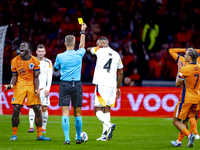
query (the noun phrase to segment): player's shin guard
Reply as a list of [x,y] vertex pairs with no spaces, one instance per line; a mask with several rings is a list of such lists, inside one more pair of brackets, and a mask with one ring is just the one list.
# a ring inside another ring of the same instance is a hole
[[17,131],[18,127],[12,127],[13,133],[13,135],[17,135]]
[[81,140],[81,136],[82,126],[82,118],[80,115],[79,117],[75,117],[75,126],[77,135],[77,139],[80,140]]
[[190,133],[185,127],[184,129],[182,129],[181,133],[186,136],[189,137]]
[[180,132],[179,131],[179,135],[177,140],[179,141],[177,142],[182,142],[185,135]]
[[65,141],[70,141],[69,134],[69,130],[70,126],[69,121],[69,117],[67,116],[62,116],[62,125],[65,138]]
[[39,138],[42,134],[42,127],[37,127],[37,137]]
[[[106,126],[103,122],[103,132],[104,134],[106,130],[107,131],[108,130],[108,126]],[[104,113],[106,116],[109,122],[110,122],[110,113]]]
[[44,112],[42,112],[42,129],[46,129],[48,117],[48,111]]
[[97,111],[96,114],[97,118],[109,128],[111,125],[111,124],[105,114],[101,111]]
[[197,128],[197,124],[195,118],[190,118],[189,121],[191,126],[190,127],[190,133],[193,133],[193,131],[195,135],[198,134]]
[[30,128],[34,128],[34,125],[35,115],[34,111],[31,107],[29,110],[29,118]]

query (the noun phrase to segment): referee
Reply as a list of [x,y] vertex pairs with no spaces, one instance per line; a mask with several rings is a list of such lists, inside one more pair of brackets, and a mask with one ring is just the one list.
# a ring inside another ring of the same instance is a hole
[[54,66],[54,71],[58,71],[60,69],[61,76],[60,79],[61,80],[59,90],[59,104],[62,108],[62,122],[63,130],[65,138],[65,142],[64,145],[66,144],[70,145],[69,128],[69,111],[70,99],[72,102],[72,104],[74,112],[75,121],[75,125],[77,136],[76,144],[81,144],[81,140],[82,120],[81,114],[82,100],[82,92],[81,75],[82,59],[86,51],[84,47],[85,47],[85,31],[87,27],[87,26],[85,23],[81,24],[80,41],[79,49],[78,50],[74,50],[75,44],[75,36],[71,35],[66,35],[65,40],[66,51],[62,53],[57,55],[56,60]]

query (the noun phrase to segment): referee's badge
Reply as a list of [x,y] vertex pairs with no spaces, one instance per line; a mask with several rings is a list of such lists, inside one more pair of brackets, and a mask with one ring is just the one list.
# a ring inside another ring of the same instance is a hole
[[34,68],[34,64],[32,63],[30,63],[29,66],[30,69],[33,69]]

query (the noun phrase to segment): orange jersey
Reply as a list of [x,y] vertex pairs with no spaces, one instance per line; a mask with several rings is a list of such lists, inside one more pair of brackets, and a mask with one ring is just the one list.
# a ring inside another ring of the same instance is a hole
[[40,64],[39,60],[35,57],[31,55],[29,59],[27,60],[22,60],[19,54],[18,56],[17,56],[12,60],[11,65],[11,69],[13,73],[17,73],[17,79],[16,86],[21,86],[19,87],[28,86],[34,86],[34,71],[36,71],[40,70]]
[[[184,57],[177,54],[178,53],[180,52],[185,53],[185,49],[181,48],[170,48],[169,51],[170,55],[174,58],[174,61],[175,59],[177,63],[180,59],[182,61],[184,65],[185,65],[189,64],[185,62],[185,58]],[[179,98],[179,100],[182,100],[182,96],[183,94],[181,91],[181,94]],[[200,64],[200,57],[198,57],[197,60],[198,64]],[[200,49],[196,49],[198,53],[200,53]],[[183,90],[183,85],[182,87],[182,92]]]
[[[186,61],[185,63],[185,58],[184,57],[177,54],[177,53],[182,52],[183,52],[185,53],[185,49],[181,48],[183,49],[179,48],[170,48],[169,51],[170,54],[174,59],[175,60],[178,62],[180,60],[185,64],[183,65],[187,65]],[[197,60],[198,64],[200,64],[200,57],[198,57]],[[196,49],[198,53],[200,53],[200,49]]]
[[179,72],[178,75],[178,77],[185,81],[184,82],[182,86],[182,92],[181,99],[181,103],[187,103],[198,104],[200,99],[200,93],[199,89],[200,85],[200,78],[199,80],[200,72],[200,65],[198,64],[189,64],[187,65],[182,67]]

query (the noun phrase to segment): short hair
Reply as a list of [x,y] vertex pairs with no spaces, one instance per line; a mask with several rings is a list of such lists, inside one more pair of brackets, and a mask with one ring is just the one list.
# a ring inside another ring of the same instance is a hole
[[107,41],[109,40],[105,37],[101,37],[98,39],[99,41],[103,40]]
[[67,35],[65,38],[65,42],[66,46],[74,46],[75,41],[75,37],[72,35]]
[[46,52],[46,49],[44,45],[42,44],[40,44],[36,47],[38,48],[36,49],[41,48],[39,49],[44,48]]
[[197,56],[198,58],[198,53],[194,48],[190,48],[189,50],[188,48],[188,55],[191,56],[193,62],[196,62]]
[[186,49],[186,51],[191,48],[193,49],[195,47],[191,46],[187,46]]
[[[21,44],[25,43],[26,44],[27,44],[30,51],[31,51],[32,48],[30,43],[28,42],[22,42]],[[21,45],[20,44],[20,46],[21,46]]]

